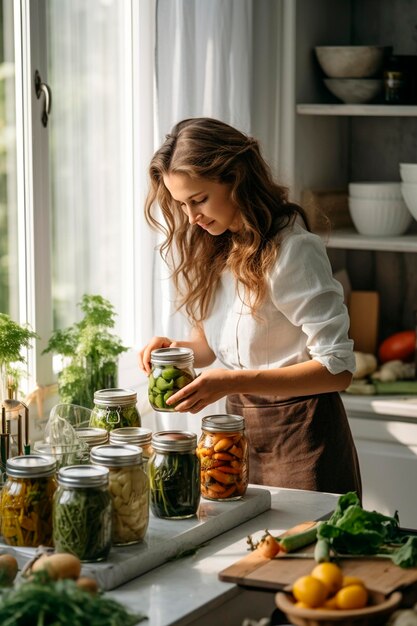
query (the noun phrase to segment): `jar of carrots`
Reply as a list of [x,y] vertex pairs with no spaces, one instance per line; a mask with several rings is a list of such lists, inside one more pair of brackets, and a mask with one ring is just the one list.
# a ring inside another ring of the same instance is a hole
[[210,500],[235,500],[240,498],[245,494],[248,484],[248,445],[245,433],[245,424],[243,416],[220,414],[203,417],[201,427],[202,431],[197,448],[197,454],[200,460],[201,493],[204,498]]

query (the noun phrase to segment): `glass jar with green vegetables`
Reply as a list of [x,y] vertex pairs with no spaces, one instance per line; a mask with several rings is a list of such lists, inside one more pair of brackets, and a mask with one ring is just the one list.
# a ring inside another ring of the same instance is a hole
[[158,411],[175,411],[175,406],[165,404],[168,398],[193,380],[196,376],[193,366],[194,358],[194,354],[191,349],[180,347],[174,348],[162,348],[156,349],[151,352],[151,372],[148,378],[148,396],[151,406]]
[[95,391],[94,396],[94,407],[91,414],[89,424],[90,427],[103,428],[109,432],[115,428],[128,427],[141,427],[141,421],[140,415],[136,405],[137,401],[137,393],[130,389],[112,388],[114,389],[104,389]]
[[91,465],[80,465],[61,468],[58,473],[58,487],[53,499],[53,539],[56,552],[74,553],[82,562],[92,562],[106,560],[110,550],[112,537],[112,504],[109,489],[109,471],[106,467]]
[[142,449],[138,446],[126,444],[119,445],[113,443],[93,447],[90,454],[91,463],[107,467],[109,471],[109,488],[112,500],[112,539],[113,545],[128,545],[142,541],[146,533],[149,520],[149,480],[143,469],[142,462]]
[[1,534],[6,544],[22,547],[52,546],[52,514],[53,498],[56,487],[55,473],[56,469],[56,460],[48,455],[32,454],[31,455],[19,456],[8,459],[6,463],[6,471],[7,479],[1,494]]
[[173,430],[155,433],[152,437],[153,453],[148,464],[148,474],[150,482],[151,510],[156,517],[170,519],[182,519],[196,515],[200,500],[200,463],[196,454],[197,435],[192,432]]

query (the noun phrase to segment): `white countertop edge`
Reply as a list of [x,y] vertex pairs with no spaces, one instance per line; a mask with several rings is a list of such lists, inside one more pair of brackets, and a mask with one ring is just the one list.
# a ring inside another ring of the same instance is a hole
[[116,599],[134,611],[143,613],[148,616],[145,626],[173,626],[177,624],[185,625],[192,622],[209,611],[221,610],[221,605],[233,598],[237,598],[245,593],[244,589],[233,584],[223,582],[218,579],[218,573],[225,568],[248,554],[246,539],[249,534],[261,534],[265,528],[280,532],[300,522],[321,517],[330,513],[334,508],[338,499],[338,495],[296,490],[264,487],[272,493],[272,509],[211,540],[208,544],[198,549],[195,554],[163,565],[105,594]]
[[391,419],[392,417],[403,418],[407,421],[413,422],[417,422],[417,396],[390,395],[384,396],[380,395],[376,396],[355,395],[346,393],[341,393],[342,400],[348,414],[356,417],[362,415],[368,418],[372,417],[376,419]]

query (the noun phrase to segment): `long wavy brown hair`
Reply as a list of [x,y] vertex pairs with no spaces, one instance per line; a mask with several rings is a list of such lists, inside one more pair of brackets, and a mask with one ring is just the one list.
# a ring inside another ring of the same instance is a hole
[[[278,251],[277,234],[299,215],[307,222],[304,211],[298,206],[288,201],[288,190],[274,182],[269,166],[261,155],[258,142],[253,138],[218,120],[209,118],[191,118],[178,123],[152,158],[149,169],[150,188],[145,204],[145,217],[151,226],[163,233],[165,238],[160,247],[161,256],[172,267],[172,277],[178,296],[178,308],[184,308],[189,318],[196,323],[207,317],[222,272],[227,268],[244,288],[244,299],[255,316],[265,297],[267,289],[266,276],[274,262]],[[204,178],[214,182],[231,185],[231,199],[240,209],[243,226],[238,232],[227,231],[221,235],[213,236],[203,229],[191,227],[178,202],[173,199],[164,184],[163,176],[172,173],[187,174],[194,178]],[[162,212],[164,223],[158,220],[158,205]]]

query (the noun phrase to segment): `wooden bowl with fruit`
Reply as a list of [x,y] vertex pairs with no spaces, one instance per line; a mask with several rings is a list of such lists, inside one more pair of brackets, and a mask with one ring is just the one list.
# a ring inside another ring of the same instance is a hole
[[377,623],[382,623],[401,604],[402,596],[401,592],[395,592],[388,596],[374,590],[367,588],[362,580],[356,577],[344,576],[340,567],[332,562],[324,562],[315,566],[309,574],[297,578],[288,592],[278,592],[275,597],[277,606],[286,616],[291,623],[297,626],[330,626],[341,623],[345,626],[367,626]]

